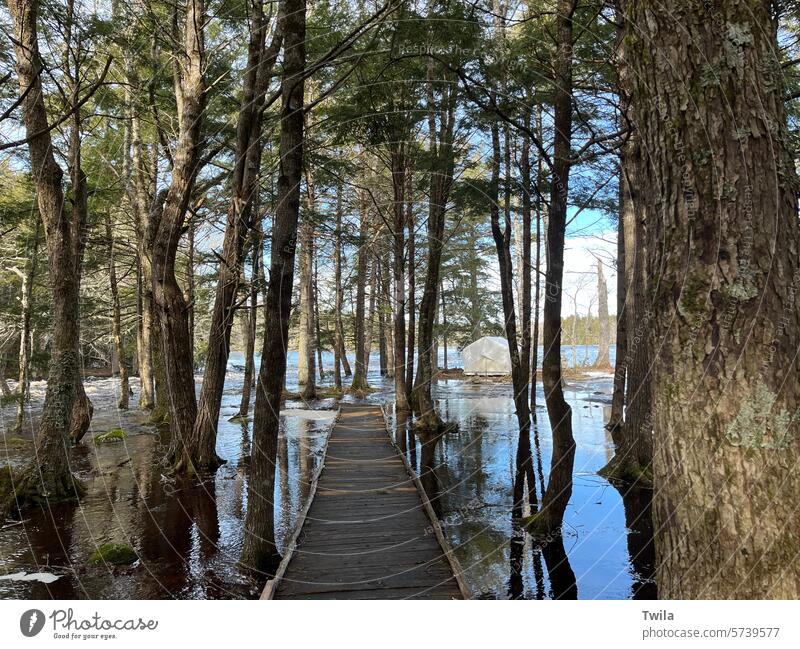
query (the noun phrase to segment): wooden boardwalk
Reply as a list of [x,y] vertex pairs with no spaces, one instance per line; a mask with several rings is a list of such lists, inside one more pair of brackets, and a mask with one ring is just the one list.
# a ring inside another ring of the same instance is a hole
[[389,439],[380,406],[344,404],[330,437],[322,470],[311,496],[313,500],[304,519],[299,520],[300,528],[295,549],[291,548],[275,579],[268,582],[263,598],[292,599],[461,599],[464,591],[456,577],[458,567],[442,535],[416,477],[410,475],[400,455]]

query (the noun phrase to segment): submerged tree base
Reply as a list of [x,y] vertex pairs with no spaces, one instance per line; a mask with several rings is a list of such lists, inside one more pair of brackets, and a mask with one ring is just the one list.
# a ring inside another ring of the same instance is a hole
[[242,552],[238,565],[239,569],[243,572],[248,573],[254,577],[270,579],[274,577],[283,558],[274,546],[272,546],[272,551],[260,552],[249,552],[246,545]]
[[641,488],[653,488],[652,466],[643,466],[634,461],[624,460],[617,453],[605,466],[598,471],[598,475],[610,481],[617,481]]
[[60,476],[49,475],[41,472],[39,466],[31,465],[16,476],[8,465],[0,469],[0,513],[5,518],[16,516],[27,507],[45,503],[63,502],[77,500],[86,493],[87,489],[83,483],[70,473]]

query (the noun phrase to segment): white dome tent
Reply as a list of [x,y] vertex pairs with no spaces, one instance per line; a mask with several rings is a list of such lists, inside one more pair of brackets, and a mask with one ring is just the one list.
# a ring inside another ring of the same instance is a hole
[[461,353],[463,361],[464,373],[468,375],[506,375],[511,373],[511,363],[508,342],[504,337],[485,336],[466,346]]

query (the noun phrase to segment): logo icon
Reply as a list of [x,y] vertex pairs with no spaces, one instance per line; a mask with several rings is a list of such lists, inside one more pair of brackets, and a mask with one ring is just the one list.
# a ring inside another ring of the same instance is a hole
[[45,616],[43,612],[37,609],[31,609],[24,612],[20,619],[20,629],[23,635],[27,637],[34,637],[41,631],[45,623]]

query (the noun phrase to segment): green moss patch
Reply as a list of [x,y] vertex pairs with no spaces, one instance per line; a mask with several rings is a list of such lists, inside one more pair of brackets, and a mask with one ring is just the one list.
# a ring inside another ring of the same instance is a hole
[[15,436],[5,436],[3,440],[7,448],[18,447],[24,446],[28,444],[30,440],[21,437]]
[[99,434],[94,437],[94,443],[111,443],[122,442],[127,438],[127,434],[120,428],[115,428],[103,433]]
[[125,544],[113,543],[108,543],[100,546],[90,555],[89,562],[95,565],[107,564],[118,565],[128,565],[133,563],[138,560],[138,556],[133,548]]

